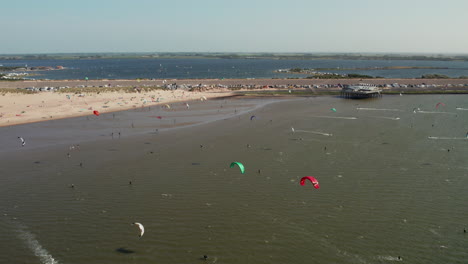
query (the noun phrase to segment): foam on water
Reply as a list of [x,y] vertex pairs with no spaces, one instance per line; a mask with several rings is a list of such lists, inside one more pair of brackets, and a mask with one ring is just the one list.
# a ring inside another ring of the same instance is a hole
[[340,256],[345,257],[346,259],[355,263],[361,263],[365,264],[368,263],[363,257],[357,254],[347,252],[346,250],[343,250],[336,248],[337,252],[337,255]]
[[39,242],[35,237],[35,235],[28,231],[22,228],[18,230],[19,234],[19,238],[21,238],[31,250],[34,254],[36,256],[40,259],[43,264],[58,264],[59,262],[53,258],[53,257]]

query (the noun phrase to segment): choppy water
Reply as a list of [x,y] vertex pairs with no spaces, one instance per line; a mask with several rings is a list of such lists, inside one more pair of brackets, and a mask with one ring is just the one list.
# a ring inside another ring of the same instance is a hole
[[[309,76],[307,75],[276,73],[277,69],[305,68],[309,69],[324,68],[336,69],[326,71],[342,74],[353,73],[388,78],[419,78],[425,74],[441,74],[456,78],[463,76],[468,76],[468,61],[424,61],[402,60],[289,60],[257,59],[253,60],[245,59],[146,59],[91,59],[69,60],[0,60],[0,64],[4,66],[29,66],[27,67],[48,66],[52,67],[61,66],[67,67],[63,70],[42,71],[34,72],[35,75],[28,78],[57,80],[66,79],[83,79],[87,77],[91,79],[134,79],[139,78],[174,79],[190,79],[207,78],[211,79],[226,78],[300,78]],[[409,67],[433,67],[437,69],[376,69],[370,70],[371,68],[394,67],[400,66]],[[356,70],[339,70],[352,68]]]
[[[466,249],[468,235],[462,231],[467,227],[468,141],[465,137],[468,127],[468,112],[455,109],[468,107],[465,95],[419,96],[391,96],[370,100],[350,100],[328,97],[310,98],[274,103],[238,116],[230,115],[219,121],[198,126],[125,136],[120,139],[99,137],[100,130],[96,130],[95,141],[71,142],[80,144],[80,150],[70,150],[64,137],[57,146],[43,144],[35,148],[30,141],[27,146],[1,152],[0,183],[0,235],[1,263],[205,263],[200,258],[206,253],[209,263],[390,263],[400,261],[407,263],[466,263],[468,256]],[[249,104],[249,98],[209,101],[214,106],[232,110],[242,104]],[[320,181],[320,189],[299,185],[300,177],[313,175]],[[35,127],[38,134],[68,126],[67,120],[53,121],[54,126]],[[233,161],[242,162],[246,168],[245,175],[228,165]],[[138,229],[131,222],[141,222],[146,227],[145,236],[138,238]],[[94,130],[84,125],[90,120],[77,118],[74,123],[83,126],[83,134]],[[32,124],[9,129],[18,133]],[[198,105],[191,104],[190,113],[196,113]],[[428,113],[413,113],[414,107]],[[443,102],[445,107],[434,108],[438,102]]]

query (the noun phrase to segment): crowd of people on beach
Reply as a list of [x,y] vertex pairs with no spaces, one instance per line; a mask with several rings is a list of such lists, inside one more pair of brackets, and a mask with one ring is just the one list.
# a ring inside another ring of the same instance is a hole
[[[204,91],[215,89],[227,89],[231,90],[252,89],[315,89],[341,89],[344,85],[341,83],[328,83],[316,84],[312,81],[308,84],[300,84],[293,82],[282,84],[275,83],[275,80],[271,80],[271,84],[260,84],[254,81],[250,82],[246,81],[239,83],[219,83],[215,84],[211,83],[203,83],[193,84],[189,82],[185,83],[178,82],[168,83],[164,80],[162,84],[137,84],[136,88],[160,88],[168,90],[175,90],[179,89],[183,90]],[[457,84],[448,83],[440,84],[428,82],[423,82],[415,84],[409,83],[399,83],[393,82],[391,83],[373,84],[377,87],[385,89],[400,88],[442,88],[468,88],[468,83],[455,83]],[[124,88],[127,86],[119,85],[114,85],[110,84],[94,85],[85,85],[81,84],[76,86],[47,86],[35,87],[17,88],[20,89],[24,89],[35,92],[51,92],[69,88],[120,88],[118,87]]]

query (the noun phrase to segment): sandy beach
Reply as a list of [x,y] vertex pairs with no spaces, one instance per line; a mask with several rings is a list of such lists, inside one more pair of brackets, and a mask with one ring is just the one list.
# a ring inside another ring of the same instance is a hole
[[[248,90],[289,89],[304,89],[304,87],[317,87],[323,91],[339,91],[338,84],[348,84],[365,83],[384,86],[384,90],[403,92],[408,91],[432,91],[441,90],[464,91],[468,90],[467,79],[367,79],[363,80],[351,79],[320,80],[316,79],[227,79],[223,80],[217,79],[184,79],[182,80],[93,80],[89,81],[77,80],[67,80],[53,81],[49,80],[19,81],[8,81],[0,82],[0,91],[4,91],[0,97],[0,126],[7,126],[49,120],[80,116],[93,115],[94,111],[105,113],[158,105],[169,108],[171,103],[181,102],[188,108],[190,101],[230,96],[234,95],[233,88],[237,91]],[[56,89],[65,88],[79,88],[81,92],[51,91],[45,91],[28,94],[9,92],[13,89],[40,88],[46,89],[51,86]],[[181,89],[144,89],[148,87],[162,87],[169,84],[185,87]],[[119,87],[135,87],[136,89],[131,92],[118,91]],[[97,90],[104,87],[117,88],[117,91]],[[191,91],[186,87],[199,87]],[[398,83],[398,87],[387,86]]]
[[160,89],[146,92],[134,92],[130,93],[124,92],[88,92],[78,93],[50,92],[40,92],[31,94],[15,93],[3,93],[0,97],[0,126],[7,126],[42,121],[80,116],[93,115],[95,110],[101,113],[105,113],[158,105],[170,109],[171,105],[178,102],[184,104],[188,109],[190,106],[190,101],[196,100],[203,101],[212,98],[227,96],[233,94],[228,91],[222,92],[218,91],[208,92],[192,92],[181,90],[175,90],[169,91]]

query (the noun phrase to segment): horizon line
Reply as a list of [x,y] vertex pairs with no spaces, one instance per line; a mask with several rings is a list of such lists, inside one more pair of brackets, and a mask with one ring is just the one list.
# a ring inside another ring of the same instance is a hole
[[235,54],[250,55],[248,54],[259,55],[265,54],[270,55],[318,55],[316,54],[325,55],[407,55],[420,55],[443,56],[468,56],[468,53],[458,52],[353,52],[309,52],[271,52],[267,51],[245,52],[238,52],[206,51],[100,51],[95,51],[91,52],[53,52],[9,53],[0,53],[0,56],[27,55],[56,55],[101,54],[170,54]]

